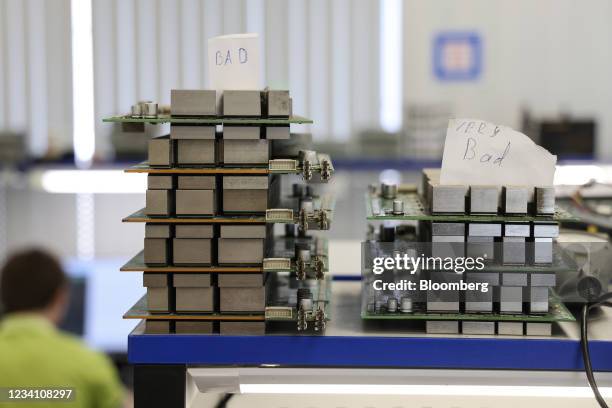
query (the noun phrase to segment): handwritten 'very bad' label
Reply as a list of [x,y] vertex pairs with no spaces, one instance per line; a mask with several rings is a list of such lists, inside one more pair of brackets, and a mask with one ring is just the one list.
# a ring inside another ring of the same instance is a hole
[[440,180],[440,184],[483,185],[509,185],[542,186],[553,185],[556,157],[535,143],[525,135],[510,128],[480,120],[468,119],[451,119],[448,126],[444,150]]
[[455,131],[466,135],[465,148],[462,160],[476,160],[482,163],[488,163],[499,166],[502,166],[504,159],[509,153],[511,146],[511,141],[508,141],[505,148],[501,154],[496,156],[493,151],[483,151],[483,142],[479,148],[479,140],[478,136],[487,136],[491,138],[497,137],[501,133],[502,129],[500,126],[481,121],[480,122],[469,120],[465,120],[458,124]]

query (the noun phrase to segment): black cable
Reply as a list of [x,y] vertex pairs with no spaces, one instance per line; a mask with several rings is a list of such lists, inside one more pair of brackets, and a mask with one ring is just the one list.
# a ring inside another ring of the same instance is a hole
[[599,297],[595,303],[587,303],[582,307],[581,320],[581,336],[580,341],[583,360],[587,379],[597,401],[601,408],[608,408],[607,404],[600,393],[595,379],[591,361],[588,340],[588,316],[591,309],[598,306],[612,306],[611,298],[612,300],[612,291]]
[[597,306],[601,304],[606,303],[611,300],[612,300],[612,292],[609,292],[602,295],[598,298],[596,303],[592,306]]
[[223,397],[219,400],[215,406],[215,408],[224,408],[226,407],[229,400],[233,398],[235,394],[231,394],[227,393],[229,394],[224,394]]

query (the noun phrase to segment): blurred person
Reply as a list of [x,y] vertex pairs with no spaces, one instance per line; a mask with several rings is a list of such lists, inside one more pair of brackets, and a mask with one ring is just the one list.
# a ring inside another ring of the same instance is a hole
[[[73,388],[74,401],[46,401],[46,405],[59,405],[63,407],[88,407],[115,408],[123,405],[124,391],[116,370],[107,356],[88,349],[78,338],[60,331],[57,326],[63,318],[69,299],[68,279],[57,259],[42,250],[32,249],[11,255],[0,273],[0,298],[5,314],[0,323],[0,388],[19,389],[40,388],[44,389]],[[41,401],[30,399],[4,403],[0,399],[0,407],[10,406],[21,407],[41,407]]]

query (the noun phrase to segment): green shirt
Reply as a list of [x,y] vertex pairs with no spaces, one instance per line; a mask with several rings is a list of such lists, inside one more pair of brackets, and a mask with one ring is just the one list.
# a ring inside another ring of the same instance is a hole
[[54,327],[48,320],[41,316],[22,313],[24,314],[9,314],[0,323],[0,387],[8,387],[25,388],[30,387],[73,388],[76,396],[72,402],[34,402],[20,401],[13,403],[0,403],[0,408],[9,407],[21,408],[51,406],[59,408],[88,407],[116,408],[122,405],[123,389],[113,365],[105,355],[90,350],[77,338],[62,332]]

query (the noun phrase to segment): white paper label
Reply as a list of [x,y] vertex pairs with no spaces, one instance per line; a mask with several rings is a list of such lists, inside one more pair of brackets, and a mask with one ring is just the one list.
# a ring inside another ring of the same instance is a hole
[[485,121],[472,119],[451,119],[448,126],[445,143],[440,178],[440,184],[471,185],[492,185],[549,186],[553,184],[557,156],[550,154],[547,150],[536,144],[527,136],[508,127],[493,124]]
[[228,90],[257,90],[261,89],[260,79],[261,77],[260,68],[260,43],[258,34],[252,33],[247,34],[237,34],[215,37],[208,40],[209,88],[217,91]]

